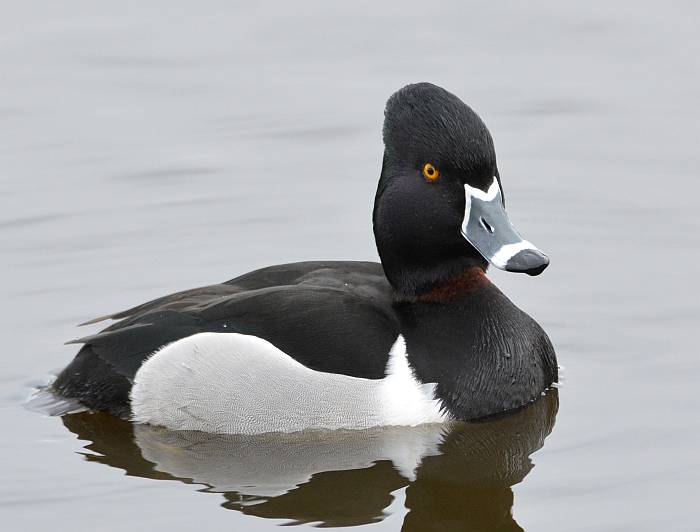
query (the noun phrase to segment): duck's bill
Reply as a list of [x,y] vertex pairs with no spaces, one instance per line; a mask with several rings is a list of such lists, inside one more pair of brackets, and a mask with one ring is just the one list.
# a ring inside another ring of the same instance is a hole
[[465,239],[487,260],[495,267],[507,271],[525,273],[532,275],[539,275],[549,264],[549,258],[530,242],[522,238],[512,225],[503,205],[501,189],[498,181],[495,177],[487,192],[465,184],[465,215],[462,223],[461,232]]

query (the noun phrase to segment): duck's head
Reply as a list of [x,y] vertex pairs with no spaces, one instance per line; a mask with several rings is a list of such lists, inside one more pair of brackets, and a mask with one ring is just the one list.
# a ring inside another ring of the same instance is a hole
[[523,239],[511,224],[507,216],[493,142],[489,131],[476,113],[456,96],[428,82],[406,86],[391,96],[386,105],[383,134],[385,147],[382,171],[376,196],[373,219],[375,238],[386,275],[400,298],[414,297],[474,267],[485,271],[489,263],[502,270],[538,275],[548,266],[549,259],[531,243]]

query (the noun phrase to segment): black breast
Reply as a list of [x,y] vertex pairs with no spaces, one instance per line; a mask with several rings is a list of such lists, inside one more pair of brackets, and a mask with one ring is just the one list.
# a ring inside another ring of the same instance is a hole
[[437,382],[436,393],[452,416],[458,419],[469,420],[496,414],[517,408],[534,400],[557,379],[557,368],[554,350],[548,336],[535,321],[519,309],[493,285],[489,283],[478,290],[451,301],[441,302],[417,302],[395,306],[402,333],[406,340],[409,360],[421,382]]

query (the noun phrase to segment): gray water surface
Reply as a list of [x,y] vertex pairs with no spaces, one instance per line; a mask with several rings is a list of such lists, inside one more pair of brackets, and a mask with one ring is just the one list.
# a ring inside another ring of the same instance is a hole
[[[699,6],[693,2],[438,2],[354,3],[120,2],[29,2],[5,3],[0,23],[0,336],[4,342],[1,363],[0,513],[4,530],[268,530],[288,522],[304,527],[357,525],[378,530],[695,530],[700,468],[698,325],[700,82]],[[220,281],[268,264],[315,259],[377,260],[371,229],[371,208],[383,152],[380,132],[384,101],[395,89],[414,81],[432,81],[459,95],[480,113],[494,135],[509,212],[518,229],[553,259],[550,268],[538,278],[491,272],[493,281],[550,333],[563,368],[560,388],[516,415],[475,425],[269,439],[222,438],[136,427],[101,414],[44,415],[24,406],[34,386],[46,383],[76,352],[63,341],[99,330],[74,324],[177,290]]]

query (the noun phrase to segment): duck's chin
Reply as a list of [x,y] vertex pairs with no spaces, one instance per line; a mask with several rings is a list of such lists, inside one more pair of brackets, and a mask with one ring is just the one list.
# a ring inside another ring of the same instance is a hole
[[388,279],[394,290],[394,297],[397,302],[425,301],[432,299],[432,295],[439,293],[455,292],[450,288],[460,286],[468,290],[476,280],[486,279],[485,274],[489,263],[481,257],[467,256],[461,256],[427,265],[414,265],[402,264],[400,268],[393,270],[385,264],[384,268]]

